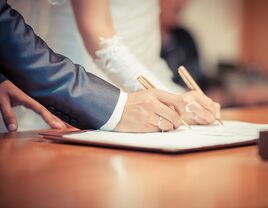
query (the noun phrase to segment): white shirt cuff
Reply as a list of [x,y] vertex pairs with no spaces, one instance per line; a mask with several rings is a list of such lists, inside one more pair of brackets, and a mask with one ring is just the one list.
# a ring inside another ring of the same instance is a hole
[[120,93],[118,101],[112,114],[108,121],[99,129],[109,131],[114,129],[116,127],[120,120],[123,113],[124,107],[127,101],[128,95],[127,97],[127,93],[120,91]]

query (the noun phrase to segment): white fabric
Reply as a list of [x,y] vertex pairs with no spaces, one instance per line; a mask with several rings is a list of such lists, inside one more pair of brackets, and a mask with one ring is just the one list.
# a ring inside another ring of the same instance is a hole
[[[122,42],[128,47],[130,52],[154,75],[159,78],[163,85],[167,86],[170,91],[175,92],[179,94],[183,92],[182,88],[172,82],[172,73],[165,61],[160,58],[160,50],[161,44],[159,22],[159,4],[158,0],[110,0],[109,2],[114,26],[117,34],[122,38]],[[33,27],[36,33],[40,35],[48,44],[54,50],[70,58],[76,63],[83,65],[86,69],[109,81],[102,71],[98,69],[84,47],[83,42],[76,25],[72,9],[70,0],[60,1],[63,4],[53,5],[47,0],[9,0],[10,5],[18,10],[25,18],[27,23]],[[24,109],[18,110],[18,114],[20,126],[19,130],[26,130],[42,128],[47,128],[47,125],[36,114]],[[3,130],[3,124],[1,130]]]
[[109,131],[114,129],[117,125],[119,122],[122,116],[124,109],[124,107],[127,101],[128,95],[127,97],[127,93],[120,91],[120,95],[118,101],[114,110],[109,120],[99,129]]
[[137,78],[141,75],[145,77],[155,86],[160,89],[168,91],[169,89],[162,84],[153,74],[149,72],[145,66],[135,57],[121,41],[119,37],[113,36],[115,37],[103,39],[105,38],[100,38],[102,49],[96,51],[96,56],[98,57],[95,61],[101,70],[108,76],[110,80],[114,82],[117,86],[121,87],[127,91],[135,91],[144,89],[144,87],[138,82]]
[[110,5],[113,22],[116,33],[121,37],[124,44],[128,47],[130,52],[134,54],[141,63],[145,65],[148,70],[154,75],[160,79],[164,86],[168,87],[169,91],[181,94],[184,90],[179,86],[172,81],[172,72],[168,67],[166,63],[160,56],[161,44],[160,24],[159,20],[160,14],[159,0],[110,0]]

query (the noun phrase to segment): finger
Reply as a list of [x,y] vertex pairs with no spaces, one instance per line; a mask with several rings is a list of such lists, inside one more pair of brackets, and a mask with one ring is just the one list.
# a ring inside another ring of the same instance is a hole
[[8,97],[3,97],[1,101],[1,109],[2,115],[5,125],[9,132],[10,131],[16,131],[17,129],[17,120],[15,114],[13,112],[12,107],[10,101]]
[[193,113],[193,116],[191,116],[191,120],[192,120],[194,124],[207,125],[210,123],[206,120],[200,117],[196,114]]
[[[58,123],[61,127],[59,128],[65,128],[70,127],[70,130],[72,126],[62,121],[61,119],[54,115],[45,108],[44,107],[44,111],[47,113],[52,115],[52,122],[54,123]],[[56,127],[51,126],[54,125],[48,121],[45,120],[44,116],[41,117],[53,128],[58,128]],[[73,128],[75,129],[74,126]]]
[[200,124],[209,124],[214,122],[216,118],[215,115],[206,109],[198,103],[197,102],[193,102],[193,104],[189,106],[190,110],[193,114],[198,116],[198,120]]
[[148,133],[157,132],[161,131],[158,127],[152,124],[148,124],[144,125],[142,128],[138,128],[134,131],[136,132],[143,133],[145,132]]
[[216,118],[216,115],[219,116],[220,110],[219,106],[208,97],[206,95],[197,93],[196,91],[195,94],[196,92],[195,97],[196,102],[198,102],[202,107],[208,111],[210,111]]
[[194,120],[196,124],[205,125],[211,124],[208,122],[208,121],[198,116],[196,117],[194,117],[193,120]]
[[67,126],[65,127],[69,129],[67,130],[79,130],[79,129],[65,122],[64,121],[64,125]]
[[141,125],[127,126],[120,122],[119,123],[113,130],[113,131],[120,132],[126,132],[131,133],[129,132],[138,133],[143,133],[158,132],[161,130],[156,126],[152,124],[148,123],[144,123]]
[[184,103],[181,97],[181,96],[176,95],[171,93],[169,93],[159,90],[152,90],[153,94],[163,103],[169,106],[174,106],[177,112],[179,112],[180,116],[184,111]]
[[158,128],[160,132],[161,131],[169,131],[174,130],[174,126],[171,122],[160,116],[156,114],[153,117],[152,115],[152,119],[150,119],[151,124]]
[[27,96],[20,100],[20,104],[32,110],[41,116],[44,121],[52,128],[58,129],[60,128],[64,128],[66,127],[64,123],[58,118],[51,113],[44,107],[36,101],[31,98],[28,96]]
[[52,128],[58,129],[61,128],[66,128],[65,124],[58,118],[51,113],[45,108],[39,104],[40,105],[36,104],[38,105],[35,105],[32,109],[41,116],[46,123]]
[[208,123],[207,121],[201,118],[197,115],[195,113],[189,112],[185,112],[187,113],[184,113],[182,117],[184,121],[185,120],[188,124],[194,125],[198,124],[207,125]]
[[168,106],[160,102],[157,102],[153,103],[152,107],[155,113],[162,117],[166,120],[173,125],[174,128],[178,128],[180,125],[180,115],[170,106]]

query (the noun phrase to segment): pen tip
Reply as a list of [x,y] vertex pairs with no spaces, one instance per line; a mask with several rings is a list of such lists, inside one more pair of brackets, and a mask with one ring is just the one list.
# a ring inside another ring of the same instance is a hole
[[220,119],[218,119],[218,122],[222,125],[224,125],[223,121]]

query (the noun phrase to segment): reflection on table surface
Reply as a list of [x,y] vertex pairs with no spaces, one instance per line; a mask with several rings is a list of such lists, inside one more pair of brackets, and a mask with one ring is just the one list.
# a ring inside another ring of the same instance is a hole
[[[259,158],[256,146],[252,146],[175,155],[150,153],[121,150],[55,143],[38,137],[37,132],[27,132],[23,133],[2,134],[0,141],[0,207],[246,207],[268,207],[268,163],[263,161]],[[223,111],[223,118],[257,122],[268,122],[268,107],[260,107],[259,108],[228,110]]]

